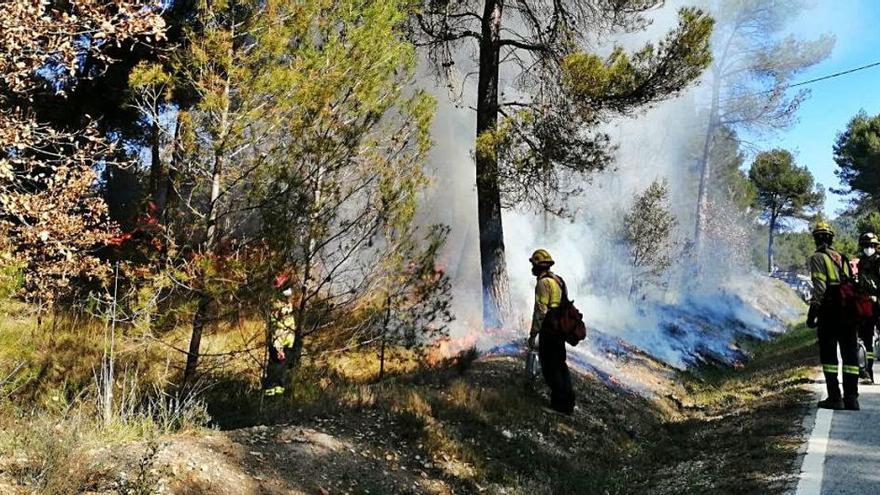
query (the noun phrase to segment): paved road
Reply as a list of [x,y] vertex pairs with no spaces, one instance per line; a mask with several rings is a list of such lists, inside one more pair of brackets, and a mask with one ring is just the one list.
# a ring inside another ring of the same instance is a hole
[[861,411],[839,411],[817,410],[797,488],[797,495],[813,495],[880,494],[880,385],[867,386],[861,385],[860,390]]

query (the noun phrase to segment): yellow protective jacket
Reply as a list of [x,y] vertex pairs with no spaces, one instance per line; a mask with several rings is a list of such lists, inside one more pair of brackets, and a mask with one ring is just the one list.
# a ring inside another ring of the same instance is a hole
[[852,273],[849,265],[840,253],[829,247],[823,247],[818,249],[811,257],[809,261],[809,266],[813,285],[811,305],[821,306],[828,286],[839,285],[844,278],[852,279]]
[[289,300],[278,300],[274,303],[270,321],[272,334],[271,337],[272,346],[277,349],[282,349],[286,347],[292,347],[295,340],[296,323],[294,315],[294,306]]
[[562,301],[563,291],[555,276],[552,272],[549,271],[539,276],[536,286],[535,293],[535,301],[530,336],[539,334],[545,318],[550,309],[559,307]]

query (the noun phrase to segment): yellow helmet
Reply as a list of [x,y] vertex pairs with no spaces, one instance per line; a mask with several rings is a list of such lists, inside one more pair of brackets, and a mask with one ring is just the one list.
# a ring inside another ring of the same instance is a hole
[[866,232],[859,237],[859,246],[875,246],[880,245],[880,240],[874,233],[870,232]]
[[544,265],[551,266],[555,263],[550,254],[547,250],[543,249],[538,249],[533,253],[529,259],[530,262],[535,265]]
[[812,230],[812,235],[815,236],[822,234],[832,235],[833,237],[834,233],[829,223],[825,221],[818,221]]

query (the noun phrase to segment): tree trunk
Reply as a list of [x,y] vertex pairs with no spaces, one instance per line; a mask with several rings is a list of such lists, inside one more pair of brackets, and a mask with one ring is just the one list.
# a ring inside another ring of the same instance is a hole
[[[193,320],[191,337],[184,376],[184,383],[189,383],[194,376],[198,362],[203,331],[209,319],[208,312],[212,298],[203,290],[206,282],[202,274],[202,290],[198,298],[198,307]],[[212,178],[211,200],[207,217],[207,234],[204,252],[207,256],[212,254],[217,246],[218,230],[216,225],[217,213],[216,203],[220,194],[223,163],[223,156],[218,153],[215,157]]]
[[700,171],[700,177],[698,194],[694,236],[694,242],[697,253],[701,251],[705,235],[705,230],[708,219],[708,192],[711,168],[710,157],[715,135],[719,127],[720,77],[715,77],[713,82],[712,97],[708,123],[702,153],[698,163]]
[[324,166],[318,166],[312,186],[312,199],[311,212],[309,213],[308,236],[305,256],[303,262],[303,268],[302,283],[299,289],[299,302],[295,316],[296,322],[294,333],[294,345],[289,358],[288,370],[295,371],[300,365],[304,344],[303,340],[306,333],[303,329],[306,319],[307,302],[311,294],[310,284],[313,276],[313,265],[318,249],[318,240],[315,235],[317,225],[321,221],[322,204],[324,199],[323,192],[326,170]]
[[199,296],[197,309],[192,321],[192,332],[187,357],[183,380],[184,384],[191,384],[197,368],[200,351],[200,344],[204,329],[209,319],[208,310],[211,302],[209,297],[203,294]]
[[164,196],[165,201],[161,208],[161,213],[167,216],[167,211],[175,208],[179,202],[180,198],[175,183],[177,177],[183,160],[185,151],[183,142],[184,138],[184,133],[189,130],[184,128],[189,118],[181,113],[180,109],[177,114],[173,141],[171,162],[169,167],[167,179],[165,184],[166,189]]
[[173,193],[173,183],[172,170],[179,164],[181,152],[181,143],[180,145],[182,123],[179,111],[175,120],[175,126],[173,140],[171,144],[171,163],[170,167],[161,167],[157,175],[155,187],[152,192],[156,218],[162,221],[167,206]]
[[768,244],[768,273],[772,273],[774,265],[774,238],[777,221],[777,216],[773,214],[770,219],[769,225]]
[[721,54],[713,61],[712,72],[712,91],[708,125],[702,155],[698,164],[700,168],[700,179],[698,195],[694,237],[694,242],[697,253],[701,251],[705,236],[705,231],[708,218],[708,191],[711,168],[710,157],[715,135],[721,125],[721,88],[725,71],[730,53],[742,25],[738,24],[734,29],[729,32]]
[[303,335],[299,328],[300,328],[297,323],[297,328],[294,332],[295,340],[289,357],[290,361],[287,365],[289,370],[294,371],[298,369],[301,363],[303,348]]
[[633,265],[628,298],[629,300],[633,300],[635,294],[636,296],[638,279],[637,266]]
[[164,208],[165,199],[167,174],[167,168],[162,162],[160,153],[161,143],[161,131],[159,123],[159,112],[158,105],[154,104],[152,111],[152,121],[150,135],[151,161],[149,184],[149,194],[154,205],[157,217],[159,216],[160,206]]
[[207,227],[205,251],[207,255],[214,252],[219,238],[217,222],[218,213],[217,202],[220,195],[222,184],[222,177],[224,166],[224,157],[219,153],[215,156],[212,174],[211,191],[209,209],[207,216]]
[[[198,362],[203,331],[209,319],[208,311],[211,303],[211,297],[204,290],[205,281],[203,273],[201,283],[203,287],[198,297],[198,307],[193,320],[191,337],[184,376],[184,383],[189,383],[194,376]],[[207,233],[204,254],[209,255],[214,253],[219,236],[216,224],[217,218],[217,212],[216,203],[220,195],[223,164],[223,154],[217,153],[214,159],[212,178],[211,198],[207,218]]]
[[[217,224],[218,212],[218,203],[221,191],[223,174],[225,170],[226,150],[225,143],[229,132],[230,94],[230,82],[227,78],[224,89],[225,105],[221,111],[220,120],[216,137],[212,167],[211,191],[206,218],[207,232],[203,251],[203,255],[210,256],[214,254],[219,240],[219,232]],[[201,283],[202,287],[198,298],[199,302],[197,310],[193,320],[191,338],[183,380],[186,385],[194,377],[198,362],[200,351],[200,343],[204,329],[209,319],[209,310],[212,297],[204,291],[206,280],[203,272]]]
[[389,296],[386,301],[386,311],[383,325],[379,356],[380,364],[378,379],[380,381],[384,378],[385,368],[385,355],[387,336],[391,313],[391,297]]
[[380,381],[384,378],[385,368],[385,360],[386,336],[384,332],[383,333],[380,346],[380,351],[379,355],[380,365],[378,376],[378,380]]
[[[497,156],[489,150],[479,150],[475,153],[479,227],[480,235],[480,253],[483,296],[483,327],[502,327],[509,309],[508,280],[505,257]],[[482,34],[480,42],[479,74],[477,100],[477,137],[488,131],[494,130],[497,124],[499,106],[498,97],[500,54],[500,35],[503,0],[486,0],[482,23]]]

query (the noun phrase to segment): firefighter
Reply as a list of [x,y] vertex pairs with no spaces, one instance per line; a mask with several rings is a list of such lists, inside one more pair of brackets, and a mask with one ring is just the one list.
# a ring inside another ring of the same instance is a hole
[[294,310],[292,299],[293,292],[290,283],[290,277],[285,274],[280,274],[274,278],[272,284],[276,294],[269,320],[268,331],[268,361],[263,388],[265,396],[279,396],[284,394],[289,366],[295,339],[296,322],[293,314]]
[[[822,221],[816,224],[812,232],[817,249],[808,262],[813,283],[813,292],[806,324],[811,328],[817,328],[819,351],[828,393],[828,397],[818,403],[818,407],[828,409],[838,409],[859,410],[858,395],[858,382],[859,378],[857,330],[856,316],[844,310],[841,283],[852,281],[852,274],[847,260],[838,252],[831,247],[834,234],[827,222]],[[843,395],[842,399],[838,380],[839,364],[837,356],[838,345],[843,361]]]
[[528,344],[530,350],[534,348],[537,337],[538,354],[542,373],[550,390],[551,406],[553,410],[565,414],[572,414],[574,410],[575,398],[569,370],[566,363],[566,350],[564,337],[552,331],[552,320],[555,314],[554,310],[560,306],[565,290],[564,281],[549,270],[554,263],[550,253],[543,249],[537,249],[529,259],[532,266],[532,273],[537,279],[533,317]]
[[863,297],[869,299],[873,310],[871,315],[862,319],[859,326],[859,335],[863,342],[866,350],[866,365],[861,377],[869,384],[874,384],[873,364],[875,359],[874,342],[874,332],[880,313],[877,306],[878,296],[880,292],[880,256],[877,252],[877,246],[880,245],[880,241],[874,233],[869,232],[861,235],[859,241],[860,255],[858,263],[858,279],[860,291]]

